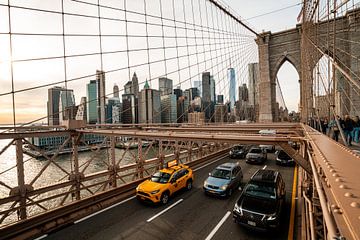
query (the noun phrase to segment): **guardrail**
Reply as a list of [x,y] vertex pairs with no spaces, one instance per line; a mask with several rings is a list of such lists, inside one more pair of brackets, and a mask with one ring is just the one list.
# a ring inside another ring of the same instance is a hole
[[[38,236],[45,233],[66,225],[71,224],[75,221],[107,207],[124,199],[135,193],[135,189],[138,184],[149,176],[144,176],[144,177],[130,182],[114,189],[107,190],[102,193],[91,196],[69,204],[65,206],[56,208],[39,215],[27,219],[1,229],[1,237],[8,238],[16,237],[22,239]],[[196,160],[187,161],[186,164],[192,167],[199,166],[214,159],[228,155],[229,147],[209,154]],[[172,158],[172,154],[168,154],[166,158]],[[153,159],[148,161],[149,164],[155,161]],[[132,164],[131,168],[136,167],[136,164]],[[182,152],[183,157],[186,157],[184,152]]]

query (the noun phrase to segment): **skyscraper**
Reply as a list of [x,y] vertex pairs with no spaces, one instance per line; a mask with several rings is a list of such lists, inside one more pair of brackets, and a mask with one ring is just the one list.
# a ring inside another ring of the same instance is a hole
[[222,95],[217,95],[217,103],[219,104],[223,104],[224,102],[224,96]]
[[257,63],[251,63],[248,65],[249,75],[249,105],[253,106],[257,105],[258,98],[257,93],[258,93],[259,75],[259,64]]
[[59,100],[59,120],[60,124],[63,124],[65,119],[66,120],[75,119],[77,110],[77,108],[75,105],[75,97],[72,89],[63,89],[60,91]]
[[159,78],[159,89],[161,96],[172,94],[173,90],[173,81],[170,79],[162,77],[163,78]]
[[139,95],[139,89],[138,78],[136,74],[136,72],[134,72],[132,79],[132,93],[136,96],[134,97],[138,97]]
[[161,96],[161,122],[164,123],[176,123],[177,121],[177,99],[175,94],[167,94],[169,95],[165,95]]
[[95,80],[91,80],[90,83],[87,84],[87,101],[88,99],[87,106],[87,122],[90,124],[96,124],[97,122],[98,116],[98,112],[97,85],[97,81]]
[[202,96],[202,81],[195,81],[193,82],[194,88],[197,88],[198,90],[199,97],[200,96]]
[[119,98],[119,89],[118,85],[114,84],[113,91],[113,96],[117,98]]
[[107,111],[106,112],[106,123],[113,123],[113,108],[115,107],[119,107],[120,105],[120,99],[116,97],[112,97],[114,98],[110,98],[109,97],[108,102],[106,106]]
[[136,98],[134,94],[123,94],[122,97],[122,123],[126,124],[130,124],[137,123],[137,109],[136,107],[137,103]]
[[147,81],[146,82],[144,86],[144,89],[142,89],[139,95],[138,103],[139,111],[139,123],[161,123],[161,108],[160,91],[156,90],[150,88]]
[[211,74],[210,79],[210,88],[211,100],[212,102],[216,102],[216,96],[215,85],[215,81],[213,76]]
[[86,97],[82,97],[80,103],[78,107],[78,109],[75,119],[78,120],[82,120],[87,121],[87,109],[86,104],[87,106],[87,101]]
[[97,89],[98,107],[98,115],[97,122],[103,124],[104,124],[106,119],[105,110],[105,72],[103,71],[97,70],[96,73]]
[[48,118],[48,125],[59,125],[59,107],[60,93],[63,88],[55,86],[55,87],[48,89],[48,100],[47,104]]
[[228,76],[230,84],[229,91],[230,104],[231,108],[234,108],[236,99],[236,85],[235,72],[234,68],[229,68],[228,71]]
[[212,121],[213,117],[214,109],[214,102],[211,101],[211,79],[210,72],[204,72],[202,75],[202,111],[205,112],[205,120],[208,121]]

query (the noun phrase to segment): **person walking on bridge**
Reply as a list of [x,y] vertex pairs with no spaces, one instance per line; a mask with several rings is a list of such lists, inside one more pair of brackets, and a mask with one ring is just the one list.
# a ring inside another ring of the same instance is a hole
[[[334,117],[332,117],[332,118],[328,126],[329,126],[329,127],[332,131],[332,138],[336,141],[338,141],[338,139],[340,131],[336,121]],[[340,124],[341,122],[341,120],[339,116],[336,116],[339,121]]]
[[353,141],[357,143],[359,143],[359,139],[360,125],[359,116],[355,116],[354,119],[354,126],[353,126],[354,128],[352,133]]
[[352,146],[351,142],[352,140],[352,132],[354,127],[353,120],[348,116],[350,115],[345,115],[344,121],[343,124],[343,129],[346,141],[349,146]]

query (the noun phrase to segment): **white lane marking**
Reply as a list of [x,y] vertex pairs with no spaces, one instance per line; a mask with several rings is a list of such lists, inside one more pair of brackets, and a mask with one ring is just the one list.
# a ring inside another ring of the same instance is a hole
[[262,169],[265,170],[267,166],[266,164]]
[[214,163],[223,159],[227,157],[228,156],[224,156],[224,157],[218,159],[204,165],[193,170],[196,171],[197,171]]
[[46,235],[43,235],[33,240],[39,240],[47,237],[48,235],[49,234],[44,234]]
[[137,196],[134,196],[130,197],[120,202],[106,208],[94,213],[87,216],[74,222],[74,224],[76,224],[85,220],[94,216],[110,209],[122,204],[131,200],[135,198]]
[[147,220],[147,222],[150,222],[156,218],[172,208],[183,201],[185,199],[181,199],[179,200],[165,209],[160,212]]
[[205,240],[209,240],[212,239],[212,238],[222,225],[227,219],[230,215],[231,213],[232,212],[228,211],[227,212],[225,215],[215,227],[211,232],[206,238]]

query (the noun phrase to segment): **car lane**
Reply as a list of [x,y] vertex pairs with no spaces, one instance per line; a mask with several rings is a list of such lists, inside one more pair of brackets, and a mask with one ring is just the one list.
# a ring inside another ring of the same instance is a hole
[[[49,235],[46,239],[64,239],[64,235],[68,239],[184,239],[206,239],[212,231],[229,211],[231,212],[237,199],[241,191],[237,191],[229,198],[209,197],[204,194],[202,189],[204,180],[208,177],[208,173],[219,164],[226,162],[231,162],[240,161],[244,177],[244,182],[247,182],[256,170],[264,167],[266,165],[254,165],[246,164],[244,159],[234,159],[226,158],[197,169],[193,189],[190,191],[182,191],[174,196],[166,206],[154,206],[143,204],[134,199],[96,215],[96,217],[85,219],[77,224],[68,227]],[[276,235],[276,239],[283,239],[287,237],[290,214],[290,205],[292,184],[293,168],[289,167],[276,166],[273,154],[269,154],[269,158],[265,163],[268,168],[280,171],[286,183],[286,201],[285,212],[280,229]],[[255,239],[269,239],[269,235],[251,231],[233,222],[230,214],[216,230],[211,239],[230,239],[234,238]],[[146,221],[166,209],[174,203],[178,203],[160,215],[148,222]]]

